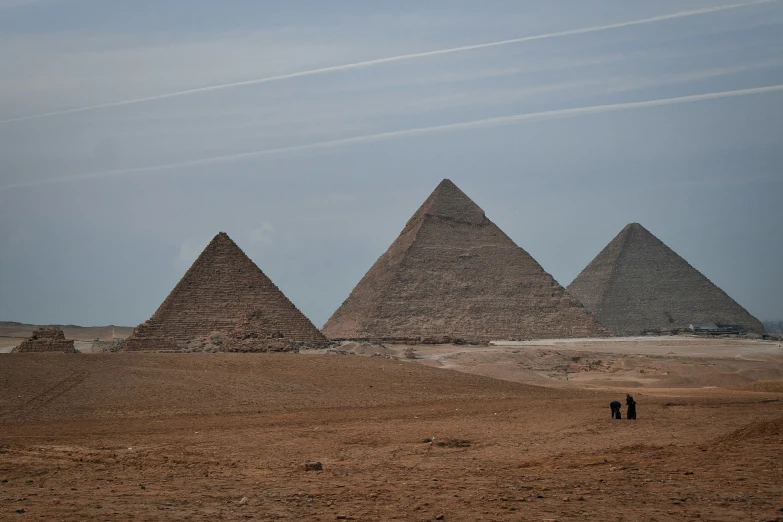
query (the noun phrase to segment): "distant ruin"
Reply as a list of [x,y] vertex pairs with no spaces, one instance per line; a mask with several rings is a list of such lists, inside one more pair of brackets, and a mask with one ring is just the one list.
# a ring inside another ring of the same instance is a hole
[[30,338],[24,341],[12,350],[13,353],[52,352],[77,353],[73,340],[66,340],[64,333],[60,328],[54,327],[40,327],[35,330]]
[[596,321],[584,307],[567,293],[527,252],[518,246],[485,216],[484,211],[448,179],[444,179],[410,219],[399,236],[370,269],[321,330],[331,339],[402,340],[409,342],[485,342],[495,339],[517,339],[608,336],[610,332]]
[[588,265],[567,288],[602,323],[618,335],[634,335],[685,331],[693,324],[707,323],[733,325],[738,331],[742,329],[759,334],[765,333],[763,325],[723,291],[637,222],[625,227]]
[[137,327],[124,344],[124,351],[211,350],[250,351],[297,351],[299,346],[323,346],[329,342],[315,327],[224,232],[216,235],[151,318]]

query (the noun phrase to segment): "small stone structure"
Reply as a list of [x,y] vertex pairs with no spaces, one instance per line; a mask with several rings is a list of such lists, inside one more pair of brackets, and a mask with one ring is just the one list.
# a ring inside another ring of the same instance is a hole
[[217,234],[149,320],[138,326],[124,344],[124,351],[163,351],[174,350],[197,351],[296,351],[295,347],[302,345],[317,347],[327,345],[328,341],[261,270],[224,232]]
[[31,337],[12,350],[15,353],[53,352],[76,353],[73,340],[66,340],[64,333],[60,328],[54,327],[40,327],[34,331]]
[[618,335],[639,335],[649,333],[675,333],[687,330],[691,324],[710,323],[733,325],[752,333],[764,334],[764,326],[740,305],[640,224],[632,223],[626,226],[588,265],[567,288],[599,321]]
[[321,330],[331,339],[449,343],[457,342],[481,343],[496,339],[514,340],[536,338],[591,337],[612,335],[600,323],[524,250],[517,245],[485,216],[484,211],[448,179],[444,179],[411,218],[395,241],[370,269]]

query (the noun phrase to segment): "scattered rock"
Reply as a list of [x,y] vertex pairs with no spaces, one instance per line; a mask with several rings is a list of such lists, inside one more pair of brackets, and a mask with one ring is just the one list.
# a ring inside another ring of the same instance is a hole
[[323,464],[318,461],[314,461],[312,462],[307,462],[300,465],[299,468],[302,471],[319,471],[323,470]]
[[122,351],[124,347],[124,339],[111,338],[111,340],[107,340],[103,341],[96,339],[93,343],[91,349],[92,353],[114,353]]
[[433,445],[441,447],[449,447],[453,448],[464,447],[469,447],[472,443],[468,440],[450,438],[438,439],[440,440],[435,441],[433,437]]

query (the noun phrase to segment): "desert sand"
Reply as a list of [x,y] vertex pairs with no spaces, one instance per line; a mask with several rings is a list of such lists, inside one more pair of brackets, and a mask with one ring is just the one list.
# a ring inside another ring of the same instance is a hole
[[724,387],[764,380],[783,380],[783,349],[780,341],[764,341],[734,337],[719,338],[679,336],[658,337],[599,338],[591,339],[551,339],[531,341],[497,341],[486,347],[463,345],[415,345],[394,344],[372,345],[357,343],[344,343],[337,351],[406,358],[406,351],[412,351],[416,361],[426,365],[519,382],[546,386],[599,387],[611,386],[631,389],[645,387]]
[[[313,354],[7,354],[0,357],[0,520],[671,520],[783,520],[783,468],[779,451],[783,437],[783,384],[779,379],[781,351],[774,344],[752,341],[641,339],[526,343],[509,346],[415,346],[406,358],[402,345],[345,345]],[[608,402],[623,399],[626,391],[632,392],[638,404],[638,420],[610,420]],[[550,365],[523,368],[539,359],[552,362],[579,356],[571,371],[559,373]],[[648,383],[638,370],[653,367],[671,373]],[[602,371],[584,361],[598,356],[610,366]],[[321,471],[303,471],[302,464],[312,461],[323,463]]]

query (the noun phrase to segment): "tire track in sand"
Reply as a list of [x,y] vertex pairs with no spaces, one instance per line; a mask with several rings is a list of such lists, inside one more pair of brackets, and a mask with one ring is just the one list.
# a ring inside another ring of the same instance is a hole
[[83,382],[89,376],[89,372],[85,370],[76,370],[68,376],[30,399],[17,408],[6,412],[0,413],[0,421],[5,424],[15,421],[22,420],[27,414],[40,409]]

